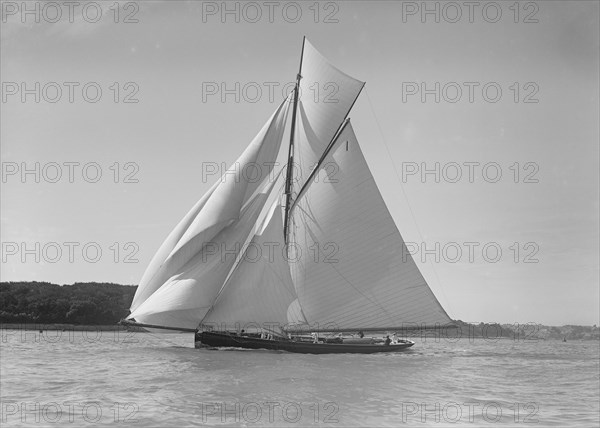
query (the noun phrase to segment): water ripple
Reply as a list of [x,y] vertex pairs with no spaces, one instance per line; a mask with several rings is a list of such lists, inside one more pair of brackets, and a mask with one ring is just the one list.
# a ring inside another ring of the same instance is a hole
[[301,355],[277,352],[194,350],[192,336],[188,334],[174,335],[132,334],[124,337],[105,331],[96,338],[69,333],[54,341],[40,340],[32,333],[10,332],[1,346],[2,407],[4,420],[11,426],[93,426],[97,425],[146,426],[315,426],[432,426],[480,425],[522,426],[529,421],[537,426],[599,426],[599,348],[596,342],[563,342],[553,341],[526,342],[498,341],[418,342],[410,352],[395,354],[358,355]]

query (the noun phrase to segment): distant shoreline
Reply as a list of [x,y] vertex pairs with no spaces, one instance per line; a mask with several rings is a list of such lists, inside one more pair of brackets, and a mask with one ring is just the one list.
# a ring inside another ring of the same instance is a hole
[[[454,341],[479,339],[489,341],[505,340],[512,341],[542,341],[551,340],[562,341],[565,336],[567,340],[583,341],[592,340],[599,340],[598,334],[582,336],[575,336],[568,334],[557,336],[552,336],[545,334],[526,334],[507,336],[509,335],[486,335],[481,332],[470,331],[470,334],[455,336],[447,336],[443,334],[432,334],[432,331],[424,331],[420,332],[414,331],[405,335],[409,338],[421,338],[427,340],[435,341],[444,340]],[[146,329],[140,327],[119,325],[120,324],[106,325],[79,324],[57,323],[0,323],[0,330],[46,331],[111,331],[128,332],[149,333]],[[379,336],[390,332],[372,332],[372,336]]]
[[[146,331],[138,327],[118,325],[119,321],[130,314],[129,310],[137,287],[110,283],[76,283],[69,285],[60,285],[43,282],[0,282],[0,328],[32,331],[37,330],[94,331]],[[418,329],[412,332],[399,330],[405,337],[444,338],[455,340],[462,338],[481,338],[492,340],[503,338],[515,340],[545,340],[549,339],[568,340],[600,340],[600,330],[596,325],[590,326],[573,325],[551,326],[531,322],[527,323],[477,323],[453,320],[456,329],[443,326],[425,331]],[[416,322],[407,325],[417,327]]]
[[0,323],[0,329],[5,330],[26,330],[30,331],[39,330],[54,330],[77,331],[124,331],[145,332],[145,330],[139,327],[125,326],[116,324],[112,325],[84,325],[60,323]]

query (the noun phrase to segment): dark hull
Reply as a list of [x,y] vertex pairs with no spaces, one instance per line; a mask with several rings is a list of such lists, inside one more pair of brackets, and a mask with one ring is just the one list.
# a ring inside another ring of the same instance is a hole
[[279,339],[270,340],[224,333],[202,332],[196,334],[196,347],[204,346],[215,347],[233,347],[249,349],[262,349],[297,353],[314,354],[345,353],[359,353],[364,354],[398,352],[403,351],[415,344],[409,340],[399,344],[384,345],[370,344],[316,343]]

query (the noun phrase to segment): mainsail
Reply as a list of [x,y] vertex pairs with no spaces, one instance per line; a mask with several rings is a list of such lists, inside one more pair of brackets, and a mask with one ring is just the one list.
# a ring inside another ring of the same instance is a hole
[[290,242],[305,253],[290,265],[300,304],[309,323],[339,329],[405,328],[413,325],[426,326],[445,324],[450,320],[431,291],[411,256],[387,208],[364,158],[350,122],[347,121],[326,155],[317,172],[291,209],[292,216]]
[[[287,325],[289,332],[299,325],[308,330],[389,330],[410,327],[430,327],[451,322],[411,257],[376,185],[347,116],[364,84],[335,68],[305,39],[298,83],[293,93],[280,106],[236,163],[200,200],[169,235],[146,270],[133,301],[129,318],[139,323],[174,328],[213,328],[225,330],[262,327],[268,330]],[[290,153],[285,186],[276,186],[271,169],[277,159],[287,127],[290,131]],[[251,180],[242,172],[247,165],[263,165],[261,177]],[[292,124],[288,119],[288,111],[293,104]],[[274,199],[270,209],[262,209],[268,201]]]

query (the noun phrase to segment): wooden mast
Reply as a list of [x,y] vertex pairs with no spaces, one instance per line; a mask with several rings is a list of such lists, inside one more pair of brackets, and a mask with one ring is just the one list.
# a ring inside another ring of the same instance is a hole
[[290,138],[286,176],[285,192],[286,198],[284,222],[284,241],[287,245],[288,240],[289,224],[289,214],[291,202],[293,175],[294,147],[295,126],[296,122],[297,109],[299,94],[299,87],[301,78],[303,54],[306,37],[304,37],[303,41],[300,64],[299,70],[296,83],[294,90],[294,97]]

